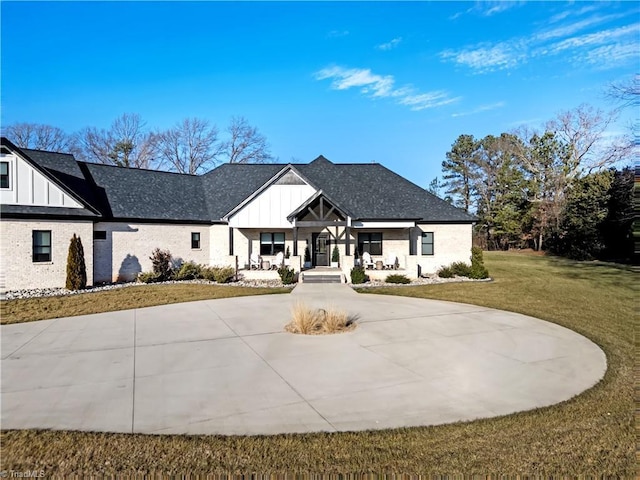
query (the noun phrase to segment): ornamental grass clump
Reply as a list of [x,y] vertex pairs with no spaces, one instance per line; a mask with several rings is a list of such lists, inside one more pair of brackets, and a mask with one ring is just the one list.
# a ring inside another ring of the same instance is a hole
[[333,308],[326,309],[312,309],[303,302],[297,302],[292,307],[291,311],[292,315],[292,319],[285,327],[286,331],[297,334],[314,335],[340,333],[354,329],[356,325],[354,321],[344,311]]

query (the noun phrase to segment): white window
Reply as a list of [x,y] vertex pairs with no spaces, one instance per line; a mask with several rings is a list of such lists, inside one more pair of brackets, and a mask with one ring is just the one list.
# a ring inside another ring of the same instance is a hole
[[2,161],[0,164],[0,189],[11,189],[11,171],[10,166],[11,166],[10,162]]

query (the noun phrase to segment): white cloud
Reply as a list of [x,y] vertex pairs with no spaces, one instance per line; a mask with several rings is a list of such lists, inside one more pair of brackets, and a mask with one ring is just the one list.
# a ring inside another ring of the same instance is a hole
[[629,54],[633,47],[637,48],[637,39],[640,32],[640,25],[636,23],[578,35],[574,34],[599,24],[603,24],[629,15],[627,13],[602,16],[598,15],[542,31],[527,37],[518,37],[494,44],[484,43],[469,46],[459,49],[448,49],[439,53],[440,59],[470,68],[475,74],[514,68],[527,62],[532,58],[548,55],[568,54],[569,61],[579,64],[581,59],[593,59],[603,55],[608,51],[614,55],[613,60],[605,63],[602,68],[608,68],[632,62],[634,57]]
[[448,18],[454,20],[466,14],[476,14],[487,17],[504,12],[512,8],[520,6],[524,4],[524,1],[510,1],[499,0],[495,1],[477,1],[475,5],[463,11],[457,13]]
[[348,36],[350,32],[347,30],[333,30],[329,32],[328,31],[327,37],[332,38],[338,38],[346,36]]
[[602,45],[624,37],[629,37],[629,40],[635,40],[640,32],[640,26],[637,24],[633,24],[622,27],[605,30],[593,33],[570,38],[561,41],[554,44],[547,52],[555,54],[568,49],[573,49],[588,46]]
[[504,107],[507,104],[503,101],[502,101],[491,104],[482,105],[472,110],[465,112],[451,114],[452,117],[458,117],[467,116],[487,111],[489,111]]
[[318,71],[314,75],[317,80],[332,80],[331,87],[336,90],[346,90],[352,88],[358,88],[360,92],[373,98],[394,98],[398,104],[408,106],[415,111],[446,105],[459,101],[462,97],[451,98],[445,91],[437,91],[422,93],[410,85],[405,85],[401,87],[395,87],[395,78],[391,75],[379,75],[374,73],[369,69],[346,68],[338,66],[331,66]]
[[566,10],[555,15],[551,17],[548,21],[548,23],[556,23],[570,16],[579,16],[584,14],[589,13],[598,9],[602,7],[598,4],[594,4],[592,5],[588,5],[581,8],[577,10],[575,8]]
[[401,43],[402,39],[402,37],[397,37],[386,43],[381,44],[376,47],[376,48],[380,50],[387,51],[392,49],[396,47]]
[[485,44],[457,51],[451,50],[446,50],[440,53],[440,57],[446,60],[451,60],[458,64],[472,68],[480,73],[488,71],[499,70],[516,66],[523,60],[524,55],[520,50],[519,44],[514,43],[512,44],[502,43],[492,46]]

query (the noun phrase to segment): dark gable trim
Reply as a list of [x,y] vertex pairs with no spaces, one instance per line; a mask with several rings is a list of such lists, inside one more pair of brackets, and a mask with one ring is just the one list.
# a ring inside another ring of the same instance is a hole
[[111,218],[102,218],[95,221],[99,222],[130,223],[153,224],[170,224],[174,225],[178,224],[185,225],[227,225],[227,222],[215,221],[192,220],[178,219],[160,219],[138,218],[134,218],[128,217],[124,218],[120,217],[113,217]]
[[61,183],[47,171],[34,161],[27,154],[5,137],[1,137],[2,146],[7,148],[12,154],[16,154],[46,178],[62,190],[81,205],[100,216],[100,212],[90,205],[65,185]]
[[58,221],[80,220],[94,223],[102,221],[102,220],[93,215],[88,214],[84,215],[52,214],[33,214],[25,213],[21,214],[13,213],[6,213],[2,212],[2,219],[32,220],[47,220]]

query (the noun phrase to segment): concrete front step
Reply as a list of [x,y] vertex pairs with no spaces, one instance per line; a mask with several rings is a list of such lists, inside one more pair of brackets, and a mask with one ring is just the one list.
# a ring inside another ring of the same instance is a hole
[[315,274],[311,275],[307,273],[302,273],[302,279],[303,283],[343,283],[342,274]]

